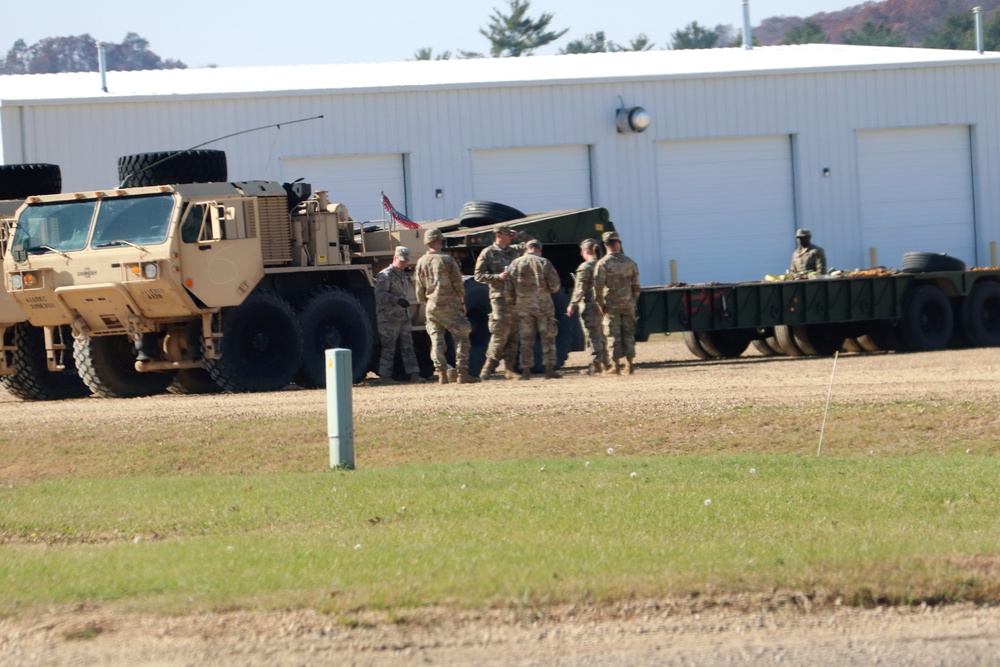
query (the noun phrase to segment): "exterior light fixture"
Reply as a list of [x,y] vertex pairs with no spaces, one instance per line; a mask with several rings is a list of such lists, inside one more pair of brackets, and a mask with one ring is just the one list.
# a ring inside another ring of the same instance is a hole
[[651,116],[644,108],[636,106],[634,107],[625,107],[623,106],[616,111],[616,124],[618,133],[640,133],[646,130],[651,124]]

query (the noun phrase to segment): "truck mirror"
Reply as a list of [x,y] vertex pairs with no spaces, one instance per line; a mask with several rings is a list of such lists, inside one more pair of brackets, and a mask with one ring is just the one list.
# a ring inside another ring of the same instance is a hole
[[22,244],[16,244],[11,250],[11,255],[15,263],[24,263],[27,259],[27,252],[25,248]]

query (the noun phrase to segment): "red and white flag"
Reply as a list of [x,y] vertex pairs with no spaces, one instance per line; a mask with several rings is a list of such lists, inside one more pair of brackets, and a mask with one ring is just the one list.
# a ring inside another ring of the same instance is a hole
[[397,211],[383,191],[381,194],[381,201],[383,208],[393,222],[407,229],[420,229],[421,227],[418,223],[414,222],[403,214]]

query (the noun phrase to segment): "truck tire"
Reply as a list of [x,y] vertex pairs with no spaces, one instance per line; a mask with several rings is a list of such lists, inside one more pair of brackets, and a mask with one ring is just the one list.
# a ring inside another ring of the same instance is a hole
[[[555,368],[559,369],[564,365],[572,348],[573,338],[573,326],[579,321],[575,318],[571,318],[565,314],[568,306],[570,295],[561,290],[552,294],[557,326],[557,333],[555,342],[556,352]],[[545,369],[542,356],[541,338],[536,337],[533,349],[534,365],[532,370],[536,373],[544,373]]]
[[193,183],[223,182],[227,180],[227,165],[225,152],[220,150],[199,149],[186,151],[164,151],[121,156],[118,160],[118,178],[124,187],[133,187]]
[[276,391],[286,386],[298,371],[302,360],[303,340],[301,327],[294,311],[285,299],[270,290],[253,291],[239,306],[222,309],[222,337],[219,343],[217,358],[206,360],[206,367],[212,377],[223,389],[234,393]]
[[845,336],[840,328],[834,324],[817,324],[815,325],[796,325],[791,327],[791,331],[797,346],[805,355],[814,356],[832,356],[844,347]]
[[984,347],[993,347],[1000,346],[1000,284],[994,282],[982,281],[975,285],[962,305],[961,318],[963,331],[973,346]]
[[800,357],[805,356],[805,352],[799,347],[791,327],[786,325],[779,325],[775,327],[775,338],[777,342],[786,356],[795,357]]
[[[414,349],[418,364],[420,377],[428,378],[434,375],[435,370],[430,355],[430,339],[425,330],[414,330],[412,334]],[[402,356],[397,348],[393,368],[393,379],[405,383],[409,378],[402,361]],[[377,366],[376,354],[372,354],[373,363]],[[373,371],[378,371],[376,366]]]
[[715,358],[738,358],[749,347],[752,335],[749,330],[734,329],[730,330],[701,331],[697,333],[698,340],[705,352]]
[[74,356],[78,372],[83,381],[95,395],[104,398],[132,398],[149,396],[164,393],[167,387],[174,379],[172,372],[139,372],[135,369],[136,351],[131,338],[123,334],[119,335],[92,337],[85,337],[74,340]]
[[59,194],[61,190],[61,171],[59,165],[44,163],[27,163],[21,164],[0,165],[0,200],[13,200],[22,199],[34,195]]
[[700,341],[697,332],[689,331],[683,331],[683,337],[685,344],[690,352],[696,357],[703,360],[707,360],[713,358],[709,352],[705,350]]
[[509,221],[525,217],[524,213],[512,207],[499,203],[487,201],[469,201],[462,206],[459,215],[461,226],[466,227],[475,227]]
[[[488,287],[484,284],[477,282],[470,276],[463,276],[463,282],[465,293],[466,316],[471,325],[469,367],[468,371],[470,375],[478,375],[485,363],[487,349],[491,335],[489,331],[488,322],[492,307],[489,298]],[[430,346],[428,337],[428,359]]]
[[190,368],[178,370],[173,381],[167,388],[168,393],[180,395],[193,395],[219,393],[223,391],[205,368]]
[[954,327],[954,316],[952,307],[946,295],[935,285],[917,285],[912,288],[903,309],[903,315],[899,324],[900,334],[909,351],[927,351],[942,350],[947,346]]
[[296,384],[308,388],[322,388],[326,386],[326,374],[325,353],[326,349],[345,348],[351,350],[352,383],[361,382],[367,374],[371,363],[375,337],[375,330],[366,311],[359,301],[348,292],[336,287],[324,286],[314,290],[303,300],[298,313],[302,340],[301,363],[294,376]]
[[[13,374],[0,377],[0,383],[13,395],[24,400],[57,400],[84,397],[90,395],[90,390],[77,373],[72,351],[66,353],[63,360],[65,367],[63,371],[55,372],[48,371],[43,329],[23,322],[7,328],[4,343],[14,348],[11,354],[10,363],[13,369]],[[63,340],[71,340],[69,327],[61,327]]]
[[909,273],[917,273],[947,271],[965,271],[967,265],[961,260],[942,253],[918,252],[908,252],[903,255],[902,262],[902,271]]
[[751,344],[761,356],[770,357],[776,356],[779,354],[773,348],[772,349],[765,339],[754,339]]

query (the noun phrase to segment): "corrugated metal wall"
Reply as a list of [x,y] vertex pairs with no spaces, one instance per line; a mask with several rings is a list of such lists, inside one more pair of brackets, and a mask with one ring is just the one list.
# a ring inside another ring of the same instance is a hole
[[[123,154],[188,147],[236,131],[323,114],[322,119],[245,134],[209,146],[227,150],[230,179],[281,179],[281,158],[339,155],[405,154],[409,214],[416,219],[452,218],[473,194],[472,150],[510,147],[588,145],[592,151],[594,204],[607,207],[625,236],[626,251],[639,262],[646,284],[662,281],[671,242],[656,229],[661,207],[669,206],[657,192],[656,143],[668,140],[786,135],[792,138],[796,226],[810,227],[837,267],[867,266],[860,227],[857,132],[869,130],[947,125],[972,127],[977,256],[970,263],[987,263],[990,241],[1000,240],[1000,135],[998,131],[998,65],[945,66],[604,83],[336,95],[262,96],[251,99],[202,99],[6,107],[1,110],[4,161],[47,161],[61,165],[65,190],[105,187],[117,180],[116,159]],[[653,125],[643,134],[617,134],[613,114],[622,102],[647,108]],[[789,229],[788,254],[795,246]]]

